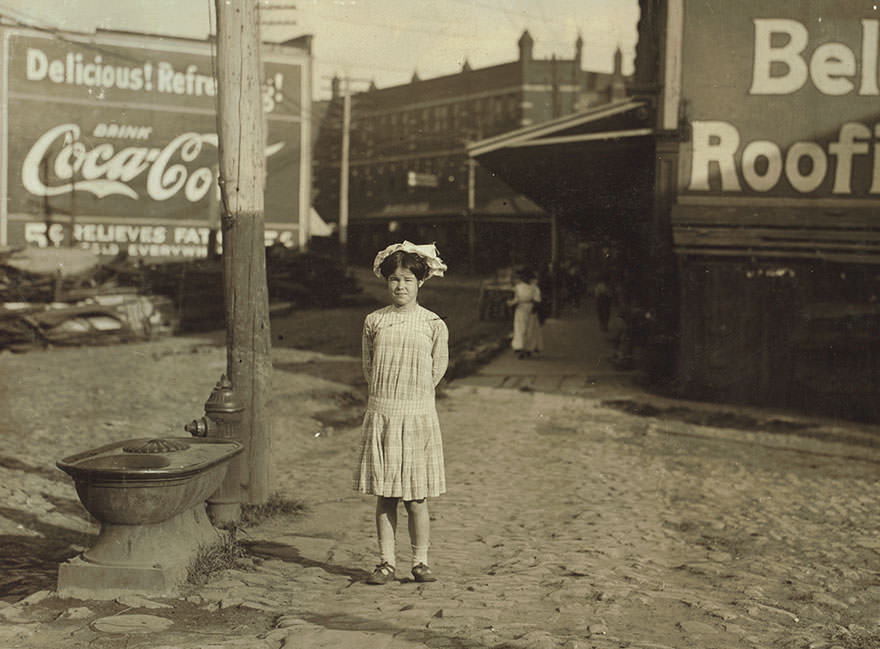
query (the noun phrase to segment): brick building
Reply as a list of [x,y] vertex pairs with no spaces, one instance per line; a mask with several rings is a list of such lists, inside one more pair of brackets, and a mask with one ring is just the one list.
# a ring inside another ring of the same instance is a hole
[[[628,79],[623,76],[620,49],[615,53],[611,74],[583,69],[583,39],[576,38],[573,58],[535,59],[533,39],[526,30],[518,41],[519,57],[508,63],[473,70],[466,60],[459,73],[423,80],[415,73],[407,84],[355,93],[350,98],[349,211],[348,239],[351,262],[363,263],[391,240],[435,241],[449,259],[470,260],[473,269],[483,272],[507,263],[537,263],[549,258],[552,215],[467,158],[466,146],[471,142],[556,118],[625,96]],[[315,150],[316,208],[327,221],[338,221],[344,100],[339,79],[334,80],[332,97],[318,133]]]

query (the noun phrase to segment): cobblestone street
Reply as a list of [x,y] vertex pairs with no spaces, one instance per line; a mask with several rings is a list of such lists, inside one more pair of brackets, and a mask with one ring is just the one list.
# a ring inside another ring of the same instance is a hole
[[[407,577],[410,555],[403,507],[398,527],[398,581],[379,588],[362,583],[377,559],[372,500],[351,491],[359,404],[349,385],[317,376],[335,364],[338,374],[358,369],[356,359],[276,349],[272,399],[273,483],[283,496],[305,504],[304,515],[272,519],[241,534],[255,565],[226,572],[206,585],[188,587],[184,599],[105,604],[54,598],[51,568],[86,545],[95,529],[80,510],[71,483],[52,466],[60,456],[117,439],[146,421],[157,434],[174,434],[204,400],[224,363],[224,350],[182,339],[118,348],[59,350],[41,355],[0,357],[4,402],[11,404],[0,438],[0,493],[5,504],[0,519],[3,543],[31,544],[33,553],[53,542],[57,553],[40,564],[45,576],[28,599],[0,604],[0,644],[5,647],[120,647],[370,648],[733,647],[880,647],[880,541],[877,536],[879,438],[874,427],[770,414],[752,430],[701,425],[668,416],[640,416],[620,410],[621,398],[643,399],[635,389],[613,384],[576,395],[486,386],[486,376],[451,383],[437,403],[444,435],[449,493],[431,502],[432,546],[429,557],[440,581],[418,585]],[[150,633],[96,631],[95,620],[136,612],[174,621],[167,629]],[[60,377],[69,388],[49,405],[40,398]],[[161,386],[133,402],[125,397],[143,381]],[[78,374],[84,366],[104,370],[86,382]],[[141,368],[122,381],[125,366]]]
[[[432,646],[445,646],[450,636],[466,640],[462,646],[796,647],[846,645],[846,637],[871,635],[876,643],[878,617],[877,464],[880,454],[866,446],[834,444],[806,438],[708,428],[623,415],[590,400],[480,388],[453,389],[440,410],[447,432],[450,493],[434,502],[434,545],[432,556],[443,579],[430,587],[405,583],[382,589],[353,584],[342,574],[326,584],[299,568],[290,586],[298,615],[339,629],[360,626]],[[333,475],[342,488],[330,494],[319,480],[298,478],[294,468],[284,488],[312,492],[308,500],[328,497],[325,516],[304,521],[294,536],[266,536],[324,567],[327,573],[373,562],[372,503],[346,493],[345,445],[332,438],[317,442],[295,465],[313,475]],[[339,521],[349,519],[353,524],[340,530]]]

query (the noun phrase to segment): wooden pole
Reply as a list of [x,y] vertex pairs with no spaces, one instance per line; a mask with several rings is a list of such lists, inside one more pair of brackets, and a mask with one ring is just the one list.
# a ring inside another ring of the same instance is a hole
[[343,90],[343,113],[342,136],[340,166],[339,220],[339,241],[342,267],[347,267],[348,257],[348,232],[349,210],[349,174],[351,111],[351,98],[349,90],[349,82],[347,77],[344,81],[345,86]]
[[227,340],[227,374],[238,397],[245,407],[239,435],[246,447],[239,464],[243,503],[262,504],[268,500],[270,443],[265,408],[271,374],[270,335],[264,232],[265,143],[261,96],[259,18],[255,0],[215,0],[217,28],[218,121],[224,281]]
[[467,163],[467,209],[468,227],[467,231],[468,245],[468,262],[469,268],[472,273],[476,273],[476,241],[475,210],[476,176],[476,162],[472,157],[468,156]]
[[554,317],[558,317],[560,309],[559,300],[559,274],[558,270],[559,262],[558,255],[559,241],[558,214],[555,208],[551,210],[550,255],[550,266],[552,270],[552,285],[551,312]]

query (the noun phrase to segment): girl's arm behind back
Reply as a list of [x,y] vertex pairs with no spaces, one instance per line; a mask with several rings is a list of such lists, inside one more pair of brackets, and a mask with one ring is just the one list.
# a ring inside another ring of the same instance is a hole
[[434,322],[432,357],[432,374],[433,382],[435,389],[443,377],[448,367],[449,356],[448,345],[448,327],[442,319],[438,319]]
[[365,379],[369,387],[371,381],[372,364],[373,354],[373,343],[372,334],[368,325],[369,315],[364,323],[362,333],[362,368]]

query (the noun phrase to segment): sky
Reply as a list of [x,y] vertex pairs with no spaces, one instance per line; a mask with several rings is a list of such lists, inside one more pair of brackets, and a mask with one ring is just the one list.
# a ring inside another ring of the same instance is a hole
[[[535,42],[534,57],[572,59],[578,33],[584,39],[584,69],[607,72],[612,70],[614,50],[621,47],[624,74],[632,73],[638,15],[638,0],[260,0],[264,41],[281,41],[305,34],[313,34],[314,77],[314,99],[328,98],[333,75],[350,77],[352,91],[366,89],[371,79],[380,88],[409,82],[415,70],[422,79],[458,72],[466,58],[473,69],[515,60],[518,55],[517,42],[523,30],[528,29]],[[89,32],[98,28],[205,39],[214,26],[214,0],[4,0],[0,0],[0,14],[5,7],[43,27]]]

